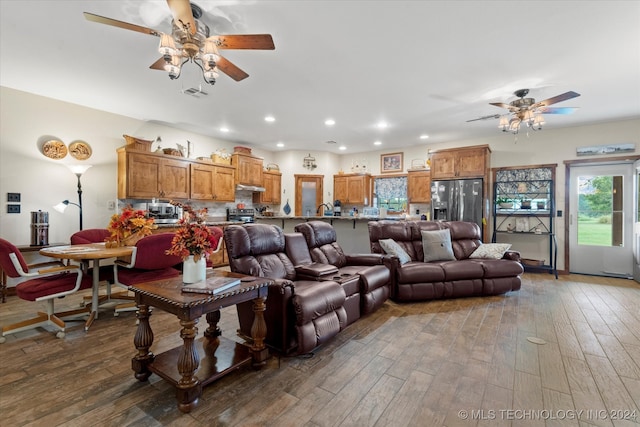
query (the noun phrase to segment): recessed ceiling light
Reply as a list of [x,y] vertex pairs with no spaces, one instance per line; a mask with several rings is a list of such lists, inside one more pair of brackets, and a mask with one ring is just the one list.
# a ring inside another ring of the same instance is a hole
[[418,137],[422,140],[430,138],[429,137],[429,135],[423,134]]
[[283,148],[285,144],[282,142],[278,142],[276,145],[281,148],[282,146]]
[[330,126],[336,125],[335,124],[335,120],[331,119],[327,119],[326,121],[325,119],[325,125]]
[[228,133],[229,132],[229,128],[223,127],[222,128],[221,126],[220,131],[224,133]]
[[382,142],[380,141],[375,141],[373,144],[377,146],[382,145]]
[[275,122],[275,117],[271,116],[267,116],[263,119],[267,122]]
[[381,121],[379,122],[378,122],[376,126],[380,129],[384,129],[388,127],[388,124],[386,122],[382,121]]
[[347,147],[345,146],[341,146],[340,145],[339,150],[346,150]]

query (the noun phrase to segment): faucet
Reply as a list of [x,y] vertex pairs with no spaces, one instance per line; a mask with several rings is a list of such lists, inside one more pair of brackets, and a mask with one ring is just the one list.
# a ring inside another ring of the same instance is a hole
[[318,214],[320,213],[320,209],[323,207],[327,208],[328,211],[332,211],[333,209],[333,207],[331,205],[327,203],[323,203],[317,207],[316,214]]

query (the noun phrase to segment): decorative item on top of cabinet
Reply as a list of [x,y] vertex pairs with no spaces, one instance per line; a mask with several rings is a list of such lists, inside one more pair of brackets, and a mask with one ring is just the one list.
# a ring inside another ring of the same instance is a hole
[[259,157],[255,157],[248,154],[235,152],[232,156],[231,164],[236,168],[236,184],[256,186],[262,186],[263,164],[263,159]]
[[281,173],[276,170],[267,170],[263,172],[263,181],[262,185],[265,189],[265,192],[253,193],[253,202],[255,203],[276,205],[281,203]]
[[339,174],[334,176],[334,198],[341,201],[343,204],[364,205],[369,205],[370,201],[371,187],[371,176],[368,174]]
[[426,170],[413,171],[409,170],[407,174],[407,183],[408,201],[411,203],[431,203],[431,184],[430,171]]
[[460,148],[440,150],[431,153],[431,180],[439,179],[472,178],[488,178],[488,174],[490,166],[490,155],[491,151],[488,145],[480,145]]

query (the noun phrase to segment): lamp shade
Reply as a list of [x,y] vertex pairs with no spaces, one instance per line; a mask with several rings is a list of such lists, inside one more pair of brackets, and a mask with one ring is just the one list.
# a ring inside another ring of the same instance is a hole
[[77,175],[81,175],[85,173],[88,169],[92,167],[92,165],[79,164],[77,165],[68,165],[68,167],[73,173]]
[[63,213],[65,212],[65,211],[68,206],[69,202],[65,200],[59,203],[52,207],[58,212]]

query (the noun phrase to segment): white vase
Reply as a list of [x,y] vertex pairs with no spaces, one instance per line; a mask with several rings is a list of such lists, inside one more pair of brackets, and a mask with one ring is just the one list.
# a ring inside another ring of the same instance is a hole
[[194,262],[194,256],[190,255],[183,263],[183,283],[187,284],[200,282],[206,280],[206,261],[205,257],[201,257],[198,262]]

